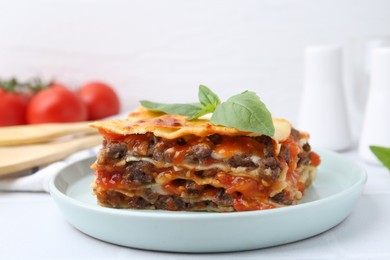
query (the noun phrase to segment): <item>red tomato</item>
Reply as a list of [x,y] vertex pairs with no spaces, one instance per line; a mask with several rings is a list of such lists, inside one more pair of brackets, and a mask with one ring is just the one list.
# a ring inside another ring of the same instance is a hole
[[86,84],[85,84],[79,89],[78,93],[79,95],[87,106],[88,112],[88,120],[95,120],[114,115],[120,113],[120,102],[119,98],[113,88],[108,85],[104,83],[98,82],[91,82]]
[[26,112],[28,101],[29,99],[27,95],[22,93],[8,92],[0,88],[0,126],[8,126],[26,124]]
[[87,110],[85,105],[80,98],[75,93],[63,86],[55,82],[53,85],[39,92],[32,98],[27,110],[27,123],[32,124],[56,122],[70,122],[85,121],[87,118]]

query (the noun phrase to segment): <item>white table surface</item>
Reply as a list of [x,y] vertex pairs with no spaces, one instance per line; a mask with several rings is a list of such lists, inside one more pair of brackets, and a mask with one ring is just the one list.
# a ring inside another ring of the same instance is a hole
[[355,259],[390,259],[390,174],[384,167],[365,164],[360,160],[354,151],[350,151],[343,154],[354,159],[366,168],[368,175],[368,179],[363,194],[349,217],[333,229],[308,239],[280,246],[257,250],[231,253],[211,254],[187,254],[156,252],[122,247],[97,240],[80,232],[68,224],[49,194],[45,193],[13,192],[0,192],[0,259]]

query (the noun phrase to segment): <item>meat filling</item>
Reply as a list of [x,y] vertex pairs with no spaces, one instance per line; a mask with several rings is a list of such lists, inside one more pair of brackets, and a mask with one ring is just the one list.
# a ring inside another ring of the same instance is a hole
[[[139,196],[127,196],[119,192],[115,191],[108,191],[104,193],[97,192],[98,198],[101,205],[110,207],[115,208],[124,208],[147,209],[159,209],[176,211],[185,210],[201,210],[208,206],[210,210],[217,210],[221,208],[225,211],[231,211],[233,210],[231,206],[232,201],[232,197],[222,191],[218,192],[214,197],[209,200],[194,202],[185,201],[184,199],[178,196],[174,195],[163,195],[156,193],[152,193],[146,198]],[[149,200],[150,197],[153,200]]]
[[[311,163],[311,148],[309,144],[300,145],[301,134],[297,130],[292,129],[290,138],[278,146],[272,138],[267,136],[250,137],[246,136],[225,136],[214,134],[207,137],[185,136],[175,139],[166,139],[149,134],[125,136],[123,140],[105,140],[99,153],[97,163],[104,175],[101,179],[105,186],[102,190],[95,189],[98,200],[102,205],[118,208],[154,209],[179,210],[194,210],[208,208],[226,211],[234,211],[243,196],[249,201],[255,196],[267,194],[274,184],[275,188],[281,176],[285,176],[287,167],[304,167]],[[294,200],[289,192],[278,188],[277,194],[269,198],[273,203],[288,205],[294,204]],[[112,189],[110,182],[114,177],[118,178],[121,190],[129,188],[135,193],[128,196]],[[246,173],[245,177],[236,175],[242,171]],[[249,203],[243,203],[248,208]],[[137,194],[138,189],[143,191]]]
[[153,182],[154,182],[153,172],[154,173],[155,172],[155,168],[153,164],[148,162],[142,161],[133,161],[135,162],[131,162],[127,165],[123,174],[123,178],[130,181],[133,184],[149,184]]
[[[123,142],[110,142],[104,141],[103,148],[100,153],[101,163],[118,160],[123,160],[128,154],[135,157],[147,157],[159,162],[173,163],[177,155],[176,151],[180,151],[181,155],[178,156],[181,157],[189,164],[201,164],[212,158],[216,160],[213,156],[214,147],[222,142],[224,137],[218,134],[214,134],[206,138],[200,138],[190,137],[190,142],[186,141],[185,138],[181,138],[170,140],[156,137],[150,134],[146,134],[142,139],[145,143],[141,141],[132,141],[126,142],[126,138]],[[255,168],[261,166],[252,161],[252,154],[243,153],[233,155],[229,158],[222,158],[218,160],[229,165],[234,168],[241,167]],[[273,157],[275,152],[275,143],[270,137],[266,136],[260,136],[251,138],[264,146],[263,151],[258,151],[266,157]]]
[[[259,169],[259,176],[267,181],[275,181],[279,178],[282,168],[281,162],[284,161],[288,164],[290,163],[290,148],[286,145],[281,145],[279,156],[275,158],[275,143],[269,136],[262,136],[252,137],[253,140],[262,145],[264,157],[254,160],[252,154],[244,153],[237,153],[228,158],[215,159],[212,155],[215,146],[221,144],[225,137],[217,134],[214,134],[206,138],[201,138],[189,136],[171,140],[157,137],[151,134],[145,134],[137,142],[132,139],[128,142],[110,142],[104,141],[100,155],[99,162],[103,164],[114,161],[119,161],[125,159],[128,153],[136,157],[147,157],[159,162],[170,163],[174,164],[178,158],[191,165],[201,165],[208,161],[224,163],[233,168],[243,167],[249,170]],[[125,166],[125,177],[130,181],[137,184],[149,184],[153,182],[152,172],[155,170],[153,164],[142,161],[136,162],[128,162]],[[311,162],[309,156],[311,149],[309,144],[304,144],[301,151],[298,155],[298,159],[297,163],[298,167],[307,165]],[[207,170],[199,170],[195,174],[200,177],[211,177],[215,175],[217,169],[209,169]],[[291,134],[294,139],[300,138],[300,133],[293,129]],[[143,156],[137,152],[142,151]],[[177,164],[182,164],[182,161]]]

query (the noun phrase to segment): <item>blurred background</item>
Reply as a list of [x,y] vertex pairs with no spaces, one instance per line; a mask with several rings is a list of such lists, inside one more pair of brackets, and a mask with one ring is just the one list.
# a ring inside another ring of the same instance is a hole
[[357,100],[361,108],[364,104],[365,86],[355,80],[363,75],[366,47],[372,40],[387,41],[390,34],[390,0],[265,0],[261,1],[215,0],[182,1],[178,0],[114,1],[72,0],[20,0],[6,1],[0,0],[0,76],[26,78],[37,76],[47,79],[55,79],[74,88],[86,81],[101,80],[111,84],[121,96],[123,111],[131,110],[139,105],[138,100],[145,99],[162,102],[196,102],[198,85],[204,84],[219,94],[222,100],[245,90],[253,90],[258,94],[275,116],[288,118],[296,124],[301,96],[303,80],[304,50],[308,45],[335,44],[343,45],[345,52],[345,88],[352,120],[359,120],[359,113],[354,113],[352,104]]

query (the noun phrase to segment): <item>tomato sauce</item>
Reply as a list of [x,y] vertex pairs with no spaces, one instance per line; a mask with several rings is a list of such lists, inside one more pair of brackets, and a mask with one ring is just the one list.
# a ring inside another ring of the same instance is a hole
[[120,134],[111,133],[103,130],[101,129],[99,129],[99,133],[108,141],[106,142],[119,141],[124,139],[124,136]]
[[96,183],[97,185],[105,187],[107,189],[122,189],[126,188],[127,185],[125,185],[122,177],[121,173],[108,173],[104,171],[95,171],[96,181]]
[[319,165],[321,162],[320,156],[318,154],[314,152],[310,152],[309,156],[311,163],[311,165],[315,166],[319,166]]
[[221,143],[216,145],[214,149],[215,153],[216,153],[223,158],[232,158],[235,154],[240,153],[245,154],[256,155],[260,157],[264,155],[264,144],[260,143],[249,137],[240,137],[224,136]]
[[243,196],[239,196],[233,200],[233,207],[234,207],[236,211],[242,211],[261,210],[269,209],[276,208],[274,207],[276,206],[265,203],[263,203],[257,200],[254,200],[248,199]]

